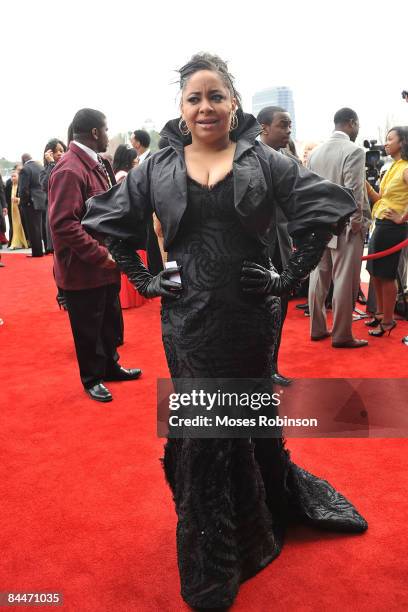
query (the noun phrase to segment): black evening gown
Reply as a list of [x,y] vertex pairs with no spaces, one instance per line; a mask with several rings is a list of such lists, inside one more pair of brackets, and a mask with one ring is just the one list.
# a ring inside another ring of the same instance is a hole
[[[194,608],[228,607],[233,603],[241,582],[257,573],[277,556],[281,549],[286,526],[293,521],[339,531],[362,532],[367,528],[366,522],[351,504],[329,484],[295,465],[291,460],[282,438],[256,439],[191,439],[169,439],[165,447],[164,464],[166,476],[172,490],[178,517],[177,544],[182,596]],[[271,376],[272,359],[280,322],[280,303],[277,297],[245,295],[240,288],[240,271],[244,258],[266,266],[270,265],[266,249],[246,232],[235,211],[232,173],[209,190],[188,178],[188,204],[177,235],[168,253],[168,259],[182,265],[183,295],[176,301],[162,300],[162,334],[167,360],[172,378],[267,378]]]

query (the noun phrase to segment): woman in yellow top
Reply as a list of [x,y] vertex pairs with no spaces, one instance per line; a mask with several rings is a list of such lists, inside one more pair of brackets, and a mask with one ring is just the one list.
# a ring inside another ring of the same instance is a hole
[[[368,195],[373,205],[372,215],[375,220],[375,228],[370,240],[368,253],[380,252],[402,242],[408,235],[408,127],[393,127],[388,133],[385,147],[387,154],[393,158],[394,162],[382,179],[379,194],[367,184]],[[373,279],[376,294],[377,306],[377,312],[373,320],[365,324],[371,327],[378,327],[381,329],[369,331],[370,335],[380,337],[388,330],[388,336],[396,325],[393,316],[397,293],[396,277],[401,250],[385,257],[368,261],[367,268]]]
[[28,248],[27,240],[24,231],[20,215],[19,204],[20,199],[17,195],[18,185],[18,174],[17,170],[14,170],[11,175],[11,203],[12,225],[13,229],[12,240],[9,249],[11,250],[24,248]]

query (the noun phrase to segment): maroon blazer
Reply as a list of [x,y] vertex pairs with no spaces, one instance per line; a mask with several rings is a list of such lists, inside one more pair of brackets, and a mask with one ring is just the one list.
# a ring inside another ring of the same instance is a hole
[[120,284],[120,274],[118,269],[104,269],[99,265],[106,260],[108,252],[105,246],[99,241],[86,232],[81,222],[86,210],[85,203],[87,199],[94,195],[101,194],[109,189],[109,185],[105,175],[96,162],[84,151],[72,142],[68,151],[58,163],[51,174],[49,182],[49,217],[54,249],[54,266],[56,285],[62,289],[73,290],[89,289],[115,283]]

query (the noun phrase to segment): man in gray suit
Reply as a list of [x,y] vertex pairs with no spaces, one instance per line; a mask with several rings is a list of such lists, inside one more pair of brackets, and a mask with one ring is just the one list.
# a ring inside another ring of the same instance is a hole
[[[332,336],[332,346],[336,348],[359,348],[368,345],[367,341],[354,338],[352,333],[353,311],[359,288],[364,239],[369,223],[370,213],[365,186],[365,152],[355,144],[359,129],[358,115],[351,108],[342,108],[334,116],[335,130],[328,141],[314,150],[309,157],[308,166],[311,170],[323,177],[352,190],[357,204],[357,209],[342,234],[333,237],[316,269],[311,273],[309,283],[309,301],[311,332],[311,340],[320,340]],[[325,302],[330,286],[333,280],[333,327],[330,333],[327,328]]]
[[42,219],[46,211],[46,195],[42,190],[39,181],[40,174],[43,168],[40,164],[31,159],[31,155],[25,153],[22,157],[23,167],[20,172],[18,189],[19,193],[21,211],[24,216],[28,229],[28,237],[30,241],[32,252],[32,257],[39,257],[43,256],[42,233]]

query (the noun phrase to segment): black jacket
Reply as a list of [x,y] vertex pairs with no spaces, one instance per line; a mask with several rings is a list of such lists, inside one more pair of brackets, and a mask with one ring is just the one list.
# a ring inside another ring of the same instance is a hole
[[7,208],[7,204],[5,194],[5,189],[2,177],[0,176],[0,231],[1,233],[5,233],[6,229],[6,225],[3,213],[3,209]]
[[6,182],[4,190],[8,209],[11,210],[11,203],[12,185],[12,181],[10,177]]
[[[233,136],[237,143],[233,164],[235,210],[245,228],[263,244],[270,245],[276,238],[275,223],[276,207],[280,206],[289,220],[288,231],[293,236],[304,234],[322,226],[335,234],[343,230],[344,223],[355,210],[356,206],[351,192],[320,177],[255,139],[262,129],[253,116],[239,112],[239,125]],[[149,157],[144,163],[130,171],[124,181],[103,194],[90,198],[87,203],[88,210],[82,222],[88,231],[101,233],[132,242],[134,248],[143,248],[146,220],[154,211],[161,223],[164,237],[164,247],[167,251],[174,239],[187,205],[187,176],[183,147],[192,141],[182,136],[178,128],[178,119],[167,123],[160,135],[169,141],[169,146]]]
[[51,162],[46,165],[41,171],[39,177],[39,183],[43,192],[46,194],[47,201],[48,203],[48,189],[49,179],[52,172],[56,165],[56,163],[55,162]]
[[1,174],[0,176],[0,208],[2,209],[7,207],[7,205],[5,193],[5,188]]
[[41,188],[39,180],[41,172],[43,168],[40,164],[32,160],[26,162],[20,172],[19,179],[19,188],[20,206],[32,206],[37,210],[45,211],[47,203],[46,199],[46,195]]

